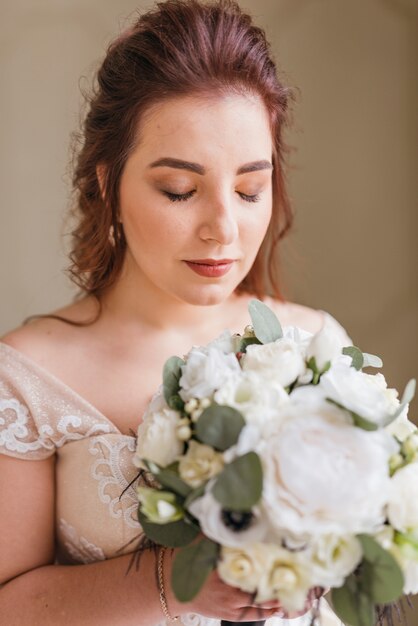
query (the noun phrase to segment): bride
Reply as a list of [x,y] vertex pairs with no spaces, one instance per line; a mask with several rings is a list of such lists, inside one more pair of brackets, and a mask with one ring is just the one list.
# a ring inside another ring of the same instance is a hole
[[192,344],[205,344],[227,328],[236,331],[248,324],[247,303],[254,296],[264,299],[276,312],[283,325],[298,325],[314,333],[326,322],[345,332],[329,314],[283,300],[277,275],[276,244],[292,224],[292,212],[286,191],[283,134],[291,93],[278,79],[264,34],[235,3],[221,0],[209,5],[197,0],[167,0],[143,15],[110,46],[99,72],[74,173],[77,224],[74,230],[70,272],[81,293],[75,302],[7,333],[0,343],[0,478],[2,513],[0,520],[0,610],[12,626],[83,625],[151,626],[180,615],[184,624],[215,625],[221,620],[268,620],[268,624],[280,624],[283,614],[277,601],[256,608],[246,594],[223,584],[214,572],[194,602],[179,604],[169,587],[172,556],[168,550],[161,565],[165,590],[159,585],[154,552],[144,552],[138,569],[127,572],[139,527],[135,519],[135,492],[129,485],[136,471],[131,462],[139,420],[161,380],[162,365],[170,355],[187,353]]

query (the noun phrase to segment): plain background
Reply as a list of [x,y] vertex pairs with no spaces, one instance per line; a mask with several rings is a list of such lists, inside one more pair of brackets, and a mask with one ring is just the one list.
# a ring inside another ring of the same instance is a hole
[[[268,33],[279,68],[289,84],[299,89],[299,99],[294,111],[294,125],[287,138],[294,148],[289,184],[296,212],[294,233],[283,247],[286,282],[290,299],[333,313],[363,350],[381,355],[388,384],[402,390],[408,379],[417,375],[417,242],[418,86],[418,11],[414,0],[242,0],[240,4],[251,12]],[[50,311],[71,299],[75,293],[64,274],[66,245],[64,219],[70,192],[68,171],[70,134],[79,128],[81,102],[80,88],[87,88],[110,40],[129,24],[136,12],[152,4],[127,0],[2,0],[0,28],[0,166],[0,282],[1,286],[0,333],[18,325],[30,314]],[[416,400],[411,409],[412,417],[418,417]]]

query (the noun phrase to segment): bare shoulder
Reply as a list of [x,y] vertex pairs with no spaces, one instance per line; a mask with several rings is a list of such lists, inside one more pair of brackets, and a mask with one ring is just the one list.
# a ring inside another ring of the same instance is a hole
[[304,305],[288,301],[284,302],[268,297],[264,301],[275,313],[283,326],[289,326],[287,325],[297,326],[309,332],[314,333],[318,332],[322,327],[324,323],[324,315],[323,311],[314,309]]
[[58,351],[68,345],[73,340],[80,331],[78,327],[65,323],[54,318],[54,316],[59,316],[74,322],[79,322],[87,319],[92,312],[92,306],[83,300],[63,307],[50,313],[49,316],[36,318],[23,325],[11,330],[1,337],[0,341],[14,348],[20,352],[40,363],[47,362],[52,353]]

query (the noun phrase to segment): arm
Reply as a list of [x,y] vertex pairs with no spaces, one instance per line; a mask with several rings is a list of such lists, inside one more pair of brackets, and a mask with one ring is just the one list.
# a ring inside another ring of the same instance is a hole
[[[116,626],[150,626],[163,620],[155,571],[155,555],[151,550],[143,553],[138,572],[134,566],[126,576],[131,554],[87,565],[54,565],[54,457],[39,461],[27,461],[0,455],[0,496],[2,503],[2,514],[0,518],[0,585],[0,614],[15,626],[29,626],[36,623],[45,626]],[[227,586],[213,573],[204,589],[192,603],[186,605],[178,603],[170,590],[171,559],[168,553],[165,560],[165,577],[168,605],[172,615],[191,612],[232,620],[238,619],[250,602],[247,594]],[[279,608],[278,602],[269,602],[262,611],[251,606],[245,614],[246,619],[266,619]]]

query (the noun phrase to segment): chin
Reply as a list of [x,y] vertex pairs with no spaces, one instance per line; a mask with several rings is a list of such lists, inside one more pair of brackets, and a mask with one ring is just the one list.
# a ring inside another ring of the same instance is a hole
[[190,304],[197,306],[212,306],[220,304],[229,298],[234,291],[236,287],[235,285],[209,285],[187,290],[187,293],[178,294],[178,297],[182,300]]

